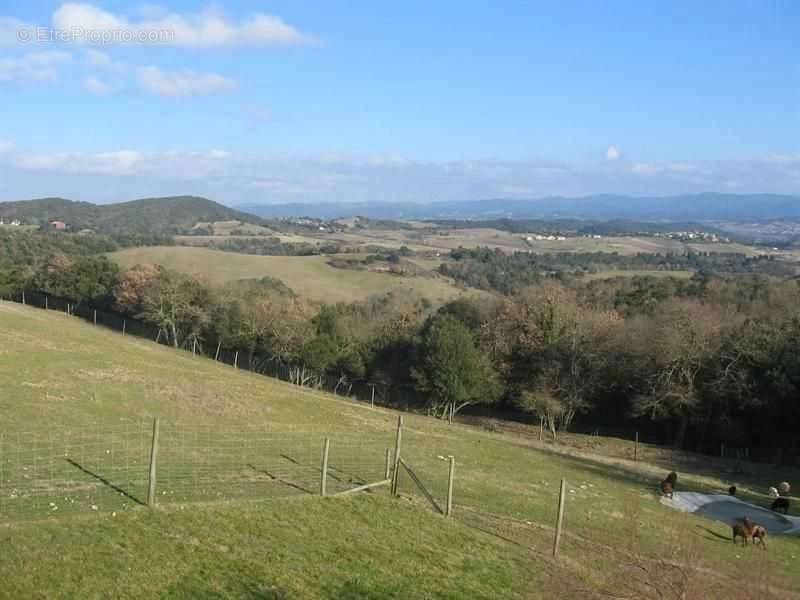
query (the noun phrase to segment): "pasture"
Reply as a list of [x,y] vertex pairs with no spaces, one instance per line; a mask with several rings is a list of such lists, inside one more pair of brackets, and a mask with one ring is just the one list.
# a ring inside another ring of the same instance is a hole
[[364,300],[374,295],[382,295],[392,291],[411,290],[428,299],[435,304],[441,304],[466,292],[440,277],[407,277],[369,271],[360,271],[334,268],[327,264],[329,256],[262,256],[233,253],[202,248],[177,246],[173,247],[151,247],[133,248],[115,252],[108,256],[126,269],[139,264],[152,263],[206,279],[211,283],[218,284],[236,280],[260,278],[268,276],[282,281],[297,294],[313,302],[351,302]]
[[[103,597],[111,594],[179,597],[350,598],[416,597],[461,598],[587,597],[586,590],[612,590],[622,597],[659,597],[647,586],[683,582],[689,599],[728,595],[740,572],[752,574],[745,594],[726,597],[790,598],[800,586],[800,539],[772,537],[768,553],[733,547],[726,526],[668,510],[657,501],[656,485],[670,465],[655,449],[638,463],[604,452],[604,444],[588,452],[573,445],[539,443],[529,431],[488,431],[464,424],[451,425],[407,413],[402,453],[439,499],[444,495],[445,467],[439,456],[456,456],[455,519],[447,521],[431,512],[408,481],[401,482],[402,499],[390,499],[384,491],[343,499],[320,499],[309,494],[259,501],[257,492],[244,501],[226,496],[204,503],[195,497],[165,502],[158,511],[109,503],[56,515],[29,514],[0,525],[0,574],[6,591],[17,597]],[[300,428],[319,436],[345,434],[355,439],[391,439],[397,414],[254,375],[143,340],[131,338],[56,313],[0,302],[0,419],[4,440],[82,429],[101,433],[129,421],[159,417],[177,427],[234,432],[292,432]],[[701,459],[679,463],[679,488],[703,491],[726,490],[733,476],[747,498],[761,504],[776,472],[753,465],[735,477],[724,464]],[[560,479],[567,479],[566,532],[559,561],[549,559]],[[215,469],[223,489],[230,456]],[[609,447],[630,445],[621,439]],[[316,444],[308,457],[319,456]]]
[[478,246],[494,248],[509,252],[530,250],[537,253],[573,252],[577,253],[600,252],[615,252],[626,255],[641,253],[684,253],[691,250],[698,252],[742,253],[751,256],[762,252],[752,247],[736,243],[716,243],[684,242],[660,237],[640,236],[609,236],[600,238],[578,237],[568,237],[563,240],[525,240],[530,234],[512,233],[491,228],[453,229],[430,227],[426,229],[393,230],[387,229],[349,230],[345,232],[327,233],[313,233],[287,241],[304,241],[309,243],[336,242],[352,246],[378,245],[398,248],[402,245],[419,252],[432,251],[446,253],[459,247],[473,248]]

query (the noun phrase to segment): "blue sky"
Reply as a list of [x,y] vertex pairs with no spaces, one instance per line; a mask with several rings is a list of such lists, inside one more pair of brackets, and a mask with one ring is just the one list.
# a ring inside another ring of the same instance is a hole
[[418,2],[193,2],[182,0],[152,4],[111,1],[72,3],[33,0],[26,3],[0,1],[0,200],[56,195],[95,201],[123,200],[145,195],[202,194],[224,202],[430,201],[474,198],[619,193],[659,195],[703,191],[800,193],[800,5],[795,2]]

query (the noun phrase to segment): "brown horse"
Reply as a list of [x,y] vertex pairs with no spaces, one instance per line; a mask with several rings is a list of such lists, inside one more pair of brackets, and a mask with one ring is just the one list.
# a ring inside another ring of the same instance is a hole
[[673,493],[677,482],[677,475],[674,471],[669,473],[665,479],[661,482],[660,487],[662,495],[671,498],[673,497]]

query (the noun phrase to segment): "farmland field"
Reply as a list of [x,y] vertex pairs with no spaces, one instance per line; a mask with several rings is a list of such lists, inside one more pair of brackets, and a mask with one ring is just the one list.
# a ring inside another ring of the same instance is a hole
[[[784,598],[800,587],[800,539],[773,537],[768,553],[732,547],[727,526],[670,511],[659,503],[654,488],[670,464],[638,462],[575,451],[534,441],[530,435],[495,433],[407,414],[402,454],[439,500],[444,496],[446,466],[439,457],[456,456],[455,521],[448,522],[428,510],[409,480],[402,481],[403,499],[393,500],[384,492],[324,501],[305,493],[296,498],[213,502],[166,500],[160,510],[121,506],[123,499],[72,508],[77,514],[32,513],[0,526],[2,589],[16,597],[98,597],[141,594],[174,597],[352,598],[417,597],[466,598],[584,597],[586,588],[633,592],[629,569],[646,564],[656,579],[685,574],[697,597],[722,597],[739,572],[751,573],[752,596]],[[0,302],[0,416],[5,444],[18,443],[70,430],[102,433],[130,420],[160,417],[170,426],[221,432],[292,432],[299,428],[332,437],[334,450],[339,433],[360,440],[391,438],[397,414],[246,373],[146,341],[129,338],[59,314]],[[699,461],[683,463],[677,458],[683,489],[724,491],[729,484],[728,464]],[[569,482],[562,558],[556,564],[548,558],[560,479]],[[766,486],[776,477],[774,469],[754,467],[736,476],[743,497],[764,504]],[[225,466],[231,462],[231,453],[203,464],[225,490]],[[20,472],[21,486],[35,486],[30,470]],[[1,490],[4,508],[12,501],[6,488]],[[89,455],[86,463],[103,462],[99,456]],[[309,456],[318,457],[318,443]]]
[[244,279],[260,278],[268,276],[282,281],[300,296],[316,302],[352,302],[398,290],[413,290],[435,303],[441,303],[466,293],[441,277],[406,277],[368,271],[359,271],[333,268],[326,263],[330,258],[323,256],[259,256],[188,247],[145,247],[124,250],[112,253],[110,257],[123,267],[128,268],[138,264],[152,263],[204,278],[215,284]]
[[[605,236],[600,238],[580,237],[568,237],[563,240],[526,240],[528,234],[515,233],[489,228],[468,228],[458,229],[438,228],[427,223],[424,228],[418,224],[410,229],[350,229],[333,233],[311,232],[294,234],[274,233],[282,242],[311,244],[336,243],[353,247],[374,245],[395,248],[405,246],[417,252],[437,252],[446,253],[459,247],[473,248],[480,246],[500,249],[507,252],[530,250],[539,253],[576,252],[615,252],[627,255],[639,253],[684,253],[688,251],[702,252],[741,253],[749,256],[764,253],[764,250],[737,243],[686,242],[653,236]],[[217,236],[178,236],[177,242],[188,245],[206,245],[212,242],[222,242],[227,239],[249,237],[240,235],[226,236],[230,229],[221,226],[215,229]]]

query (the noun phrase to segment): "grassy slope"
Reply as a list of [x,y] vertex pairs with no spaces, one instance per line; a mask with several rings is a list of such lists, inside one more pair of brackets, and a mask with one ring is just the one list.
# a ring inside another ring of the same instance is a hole
[[439,598],[496,598],[500,589],[504,598],[522,598],[542,589],[543,573],[529,573],[531,562],[498,539],[476,535],[470,528],[418,510],[410,505],[385,498],[364,497],[329,500],[276,500],[269,503],[195,507],[181,511],[142,511],[131,514],[54,522],[0,531],[4,551],[0,563],[3,597],[16,598],[153,598],[326,598],[333,599],[434,597]]
[[[418,596],[430,586],[438,586],[432,597],[491,597],[481,582],[481,568],[511,595],[526,595],[559,579],[563,570],[592,584],[628,582],[618,571],[634,550],[645,555],[667,557],[710,570],[702,584],[709,590],[743,569],[769,579],[772,586],[800,587],[800,539],[773,538],[768,553],[734,550],[726,527],[669,511],[657,502],[653,490],[661,471],[623,461],[609,463],[588,457],[560,455],[538,449],[526,438],[488,433],[408,415],[403,454],[442,499],[445,466],[436,456],[451,454],[457,457],[456,505],[460,523],[450,524],[379,494],[345,501],[301,499],[227,505],[185,504],[185,511],[147,513],[144,509],[111,515],[75,516],[0,528],[0,544],[9,549],[0,556],[0,572],[5,588],[51,596],[57,581],[66,596],[100,596],[119,582],[123,594],[138,587],[188,598],[206,585],[209,598],[217,585],[240,597],[262,597],[250,587],[273,585],[289,591],[291,597],[342,597],[365,598]],[[158,415],[185,426],[213,424],[216,429],[270,425],[273,431],[316,424],[322,431],[352,431],[358,438],[390,434],[396,415],[244,373],[147,342],[131,339],[56,314],[0,303],[0,421],[7,436],[20,431],[66,429],[97,420],[105,427],[127,418]],[[558,483],[562,477],[570,481],[562,569],[554,569],[542,558],[550,547]],[[725,489],[729,483],[705,472],[696,477],[681,471],[681,485],[693,489]],[[335,562],[335,570],[324,575],[316,561],[326,558]],[[45,583],[34,589],[35,566]],[[765,489],[757,474],[752,474],[754,489]],[[537,581],[542,570],[555,580]],[[411,595],[400,591],[401,585],[413,585]],[[402,481],[403,490],[411,492],[410,482]]]
[[328,258],[323,256],[297,257],[260,256],[218,251],[204,248],[176,247],[148,247],[129,249],[113,253],[109,256],[126,268],[142,263],[160,264],[173,269],[206,277],[213,283],[268,276],[281,280],[298,294],[311,300],[329,302],[362,300],[373,295],[384,294],[392,290],[413,289],[434,302],[442,302],[458,296],[462,291],[439,278],[402,277],[372,272],[335,269],[327,264]]

